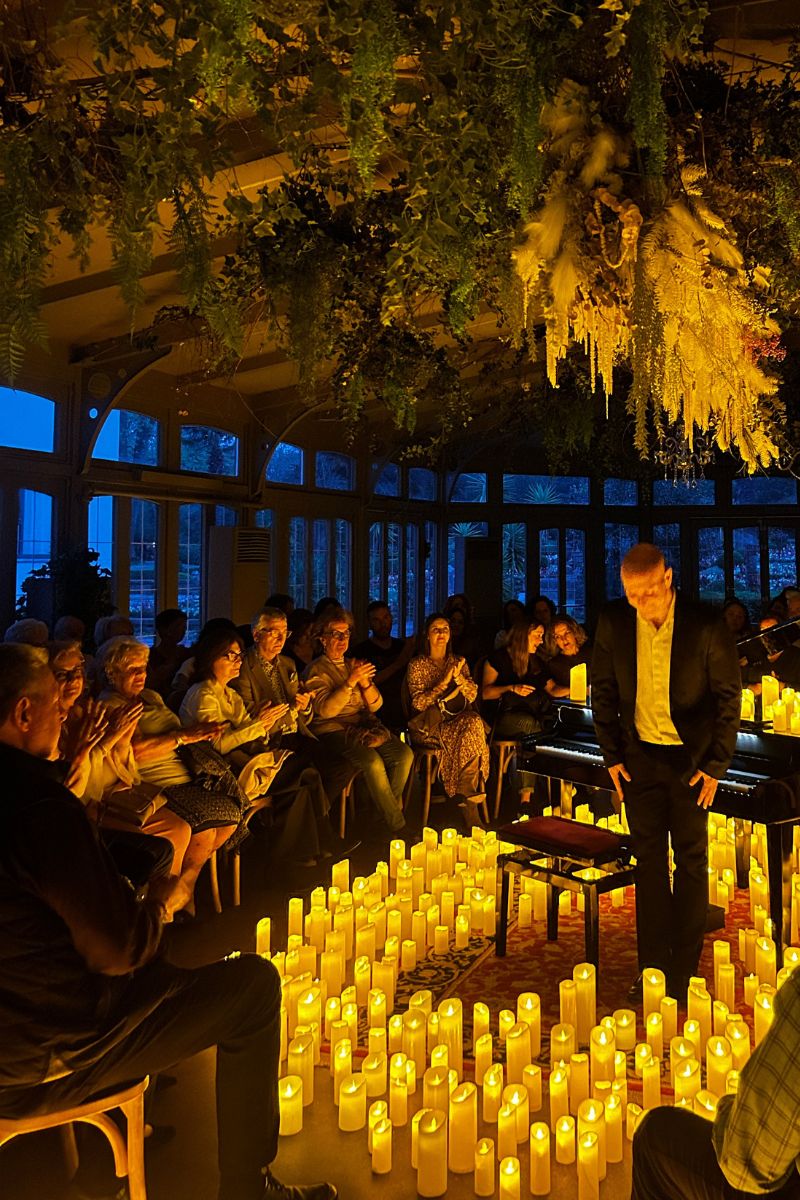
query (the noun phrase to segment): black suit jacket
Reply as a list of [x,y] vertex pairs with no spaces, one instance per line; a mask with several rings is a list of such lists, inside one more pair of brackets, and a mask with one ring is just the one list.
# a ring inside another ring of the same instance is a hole
[[[689,753],[693,770],[699,768],[719,780],[725,775],[734,752],[741,711],[741,680],[736,646],[724,621],[710,608],[676,596],[670,671],[670,711],[675,728]],[[608,604],[601,612],[595,639],[591,676],[591,696],[594,721],[606,767],[625,761],[627,749],[638,740],[634,723],[637,683],[636,612],[624,598]]]

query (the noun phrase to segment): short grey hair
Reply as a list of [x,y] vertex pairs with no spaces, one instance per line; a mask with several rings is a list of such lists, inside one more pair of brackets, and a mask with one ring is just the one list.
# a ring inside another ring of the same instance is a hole
[[287,615],[283,610],[273,606],[265,606],[255,614],[252,620],[252,630],[254,631],[262,626],[262,623],[269,621],[280,621],[287,625]]
[[125,667],[130,661],[149,658],[149,647],[143,643],[133,638],[122,636],[118,636],[110,639],[98,648],[98,660],[109,681]]
[[49,639],[49,631],[47,625],[42,621],[32,618],[24,618],[14,623],[6,629],[3,642],[13,644],[25,644],[33,646],[44,646]]
[[0,723],[4,723],[12,713],[17,703],[22,697],[37,694],[44,678],[54,679],[49,668],[47,652],[44,648],[23,643],[2,643],[0,647]]

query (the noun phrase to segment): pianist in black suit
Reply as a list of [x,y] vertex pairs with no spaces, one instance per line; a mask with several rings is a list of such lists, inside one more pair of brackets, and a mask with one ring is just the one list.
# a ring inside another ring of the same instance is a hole
[[[657,547],[644,543],[634,546],[623,559],[621,577],[626,598],[607,604],[598,623],[592,665],[592,707],[599,743],[616,792],[624,800],[638,867],[636,894],[639,968],[656,967],[666,972],[672,996],[684,996],[689,977],[696,973],[704,934],[707,909],[707,812],[734,753],[741,708],[741,683],[736,646],[726,625],[712,610],[677,596],[672,587],[672,572]],[[668,870],[668,837],[672,844],[675,866],[672,890]]]

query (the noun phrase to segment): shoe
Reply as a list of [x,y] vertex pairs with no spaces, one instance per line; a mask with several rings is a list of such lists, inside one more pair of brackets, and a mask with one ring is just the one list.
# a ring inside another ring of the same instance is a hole
[[291,1185],[283,1184],[273,1176],[271,1170],[267,1167],[266,1174],[266,1181],[262,1200],[336,1200],[338,1193],[336,1188],[333,1184],[325,1182],[308,1185]]
[[638,1005],[643,1003],[643,974],[640,973],[629,989],[626,996],[627,1001],[633,1005]]

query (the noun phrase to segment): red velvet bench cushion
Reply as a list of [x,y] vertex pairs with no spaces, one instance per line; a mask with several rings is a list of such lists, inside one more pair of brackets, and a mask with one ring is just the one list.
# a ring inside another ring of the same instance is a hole
[[504,841],[548,855],[572,858],[597,866],[623,858],[629,858],[629,840],[621,835],[583,823],[563,818],[539,816],[497,828],[497,836]]

